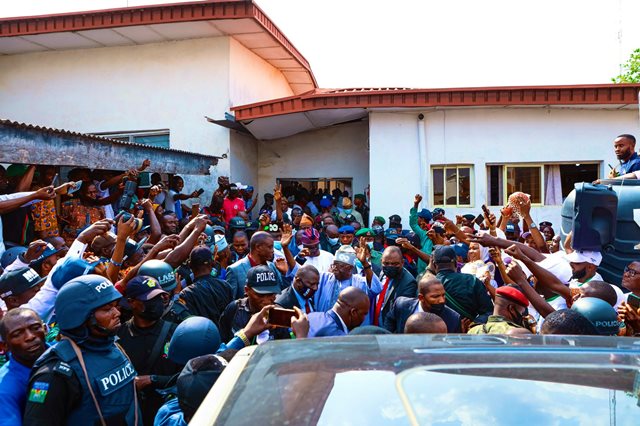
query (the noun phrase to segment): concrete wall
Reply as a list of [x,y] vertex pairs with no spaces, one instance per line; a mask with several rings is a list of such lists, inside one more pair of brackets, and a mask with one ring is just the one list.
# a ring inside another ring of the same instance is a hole
[[258,179],[261,194],[265,192],[271,192],[277,178],[353,178],[353,193],[363,192],[369,181],[368,124],[365,121],[345,124],[296,135],[287,138],[258,142]]
[[229,107],[294,95],[282,72],[246,48],[234,39],[229,37],[230,44],[229,61]]
[[[421,192],[424,197],[423,205],[431,209],[431,165],[473,164],[472,208],[444,207],[451,218],[462,212],[479,212],[481,204],[487,201],[486,163],[541,163],[598,161],[603,175],[608,172],[607,163],[617,164],[611,142],[620,133],[639,134],[638,110],[514,108],[480,108],[431,111],[424,111],[424,120],[418,120],[419,111],[405,112],[377,112],[370,114],[370,130],[371,210],[373,215],[401,214],[404,222],[408,222],[408,212],[415,194]],[[556,225],[560,222],[560,206],[533,207],[532,214],[535,221],[549,220]],[[426,149],[423,158],[418,158],[419,126],[423,126]],[[427,173],[426,191],[420,183],[420,169]]]
[[[246,185],[253,185],[255,191],[260,192],[258,181],[258,142],[252,136],[240,133],[235,131],[231,131],[230,153],[231,165],[230,176],[231,182],[241,182]],[[262,192],[269,192],[273,189],[271,188]]]

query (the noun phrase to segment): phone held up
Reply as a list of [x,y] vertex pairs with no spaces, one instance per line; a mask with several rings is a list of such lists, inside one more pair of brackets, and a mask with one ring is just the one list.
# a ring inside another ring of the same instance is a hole
[[287,309],[274,307],[268,310],[267,315],[267,320],[268,324],[278,327],[289,328],[291,327],[291,317],[297,317],[296,311],[292,309]]

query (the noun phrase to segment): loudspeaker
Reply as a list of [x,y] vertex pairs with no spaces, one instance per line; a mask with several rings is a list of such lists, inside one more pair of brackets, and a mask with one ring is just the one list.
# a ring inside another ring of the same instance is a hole
[[616,233],[618,199],[617,193],[609,187],[601,185],[594,185],[587,183],[575,183],[575,201],[573,208],[572,245],[575,250],[608,251],[613,250],[613,245]]

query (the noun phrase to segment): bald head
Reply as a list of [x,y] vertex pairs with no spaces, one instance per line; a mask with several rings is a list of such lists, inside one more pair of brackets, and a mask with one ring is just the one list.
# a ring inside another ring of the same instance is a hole
[[418,284],[418,293],[424,295],[429,293],[431,287],[435,285],[442,286],[441,282],[436,276],[429,273],[426,273],[420,280]]
[[335,238],[339,237],[339,233],[338,229],[340,229],[335,225],[332,224],[327,226],[325,231],[326,235],[330,238]]
[[369,299],[366,293],[356,287],[350,286],[340,292],[338,298],[338,302],[342,302],[350,306],[355,308],[365,306],[369,307]]
[[296,274],[296,277],[300,277],[300,278],[304,279],[312,277],[319,277],[319,272],[316,267],[310,264],[305,264],[300,267],[299,268]]
[[383,260],[385,257],[388,258],[394,258],[396,257],[402,260],[402,252],[399,246],[387,246],[389,247],[385,248],[382,256]]
[[251,250],[253,250],[259,245],[267,243],[273,240],[273,237],[268,233],[264,231],[258,231],[252,235],[250,242],[250,246]]
[[445,322],[438,316],[432,313],[426,312],[419,312],[413,314],[407,319],[404,330],[404,334],[443,334],[447,333],[447,328]]
[[593,280],[583,284],[579,289],[582,297],[593,297],[598,298],[605,301],[611,305],[611,306],[615,306],[617,302],[617,295],[615,291],[611,285],[603,281],[593,281]]

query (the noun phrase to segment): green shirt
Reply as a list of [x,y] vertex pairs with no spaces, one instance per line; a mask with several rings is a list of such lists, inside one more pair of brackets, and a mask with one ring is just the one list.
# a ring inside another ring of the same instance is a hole
[[[427,232],[422,229],[418,224],[417,208],[413,207],[410,210],[410,218],[409,222],[411,230],[420,238],[421,247],[421,251],[425,253],[430,256],[432,252],[433,248],[433,243],[429,237],[427,236]],[[419,258],[417,265],[418,275],[422,274],[426,269],[428,265],[423,260]]]

